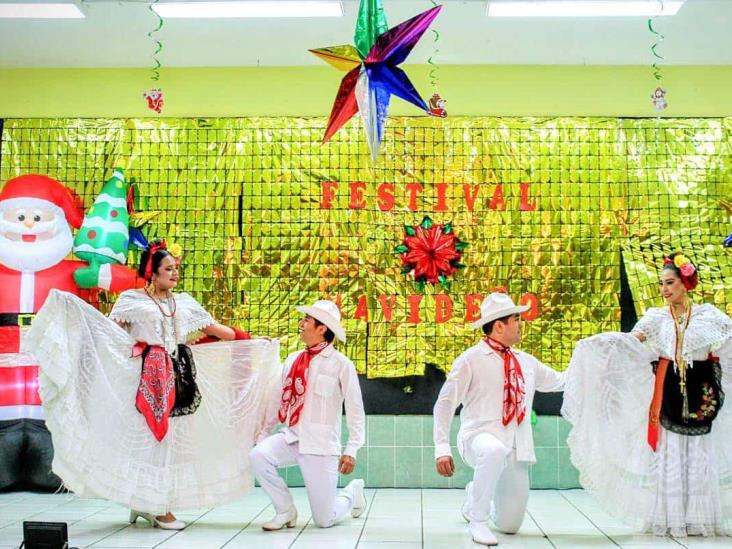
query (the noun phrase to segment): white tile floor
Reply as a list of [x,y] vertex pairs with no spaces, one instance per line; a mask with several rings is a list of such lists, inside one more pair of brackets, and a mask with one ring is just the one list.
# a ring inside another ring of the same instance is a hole
[[[70,544],[77,547],[110,548],[210,549],[268,548],[323,549],[407,549],[428,548],[441,549],[478,548],[472,542],[459,512],[463,497],[463,490],[417,489],[388,489],[368,490],[369,510],[359,519],[347,519],[330,529],[319,529],[310,524],[306,493],[301,488],[293,490],[300,517],[297,528],[270,533],[261,531],[261,524],[270,518],[273,512],[260,488],[235,504],[177,515],[191,524],[182,532],[171,532],[153,528],[142,519],[134,526],[126,522],[127,512],[122,507],[105,501],[80,499],[72,495],[17,493],[0,494],[0,549],[17,548],[22,539],[22,520],[63,521],[69,523]],[[532,491],[527,516],[519,534],[513,536],[499,535],[500,545],[513,548],[540,548],[665,547],[732,547],[732,538],[691,538],[680,540],[641,535],[610,517],[582,490],[558,491]]]

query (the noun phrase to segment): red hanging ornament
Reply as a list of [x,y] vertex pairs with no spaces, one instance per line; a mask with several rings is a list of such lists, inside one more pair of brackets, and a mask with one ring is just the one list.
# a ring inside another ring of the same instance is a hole
[[444,118],[447,117],[447,112],[445,109],[445,105],[448,100],[443,99],[436,91],[429,100],[429,113],[431,116]]
[[160,114],[164,105],[163,94],[162,89],[156,88],[144,92],[142,96],[146,99],[148,108]]

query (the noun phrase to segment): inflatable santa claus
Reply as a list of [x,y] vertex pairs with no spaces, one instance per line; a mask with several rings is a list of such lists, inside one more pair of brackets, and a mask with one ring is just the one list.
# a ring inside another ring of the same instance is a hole
[[50,472],[53,453],[50,436],[45,427],[38,390],[38,366],[32,355],[19,352],[21,339],[51,290],[58,289],[73,293],[95,304],[99,288],[116,292],[141,285],[134,272],[121,264],[104,264],[99,267],[95,287],[81,288],[75,280],[74,273],[90,268],[87,262],[67,259],[74,243],[71,227],[79,230],[83,221],[83,209],[70,190],[54,179],[43,175],[25,175],[9,180],[0,193],[0,488],[19,487],[55,489],[61,481]]

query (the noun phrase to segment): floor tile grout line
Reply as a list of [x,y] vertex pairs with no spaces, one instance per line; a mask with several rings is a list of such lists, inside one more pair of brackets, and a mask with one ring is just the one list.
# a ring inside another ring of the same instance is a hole
[[421,547],[424,548],[425,539],[424,532],[424,493],[423,489],[420,489],[420,509],[421,531]]
[[679,541],[677,538],[671,536],[667,536],[671,539],[676,543],[682,547],[683,547],[686,549],[689,547]]
[[101,538],[89,544],[85,545],[85,547],[92,547],[96,545],[109,537],[130,527],[131,525],[132,524],[128,524],[124,526],[123,526]]
[[248,528],[256,519],[272,504],[266,504],[253,518],[235,534],[219,548],[222,549]]
[[531,519],[535,524],[542,534],[545,539],[549,542],[552,547],[556,549],[556,546],[550,538],[543,528],[536,519],[531,513],[530,511],[526,510],[526,513]]
[[[623,547],[613,539],[605,532],[600,528],[583,512],[570,500],[563,494],[559,494],[574,507],[584,516],[604,535],[617,546]],[[687,546],[682,543],[676,538],[672,536],[661,536],[664,538],[669,538],[682,547],[687,548]]]
[[615,545],[619,547],[623,547],[613,539],[602,529],[586,514],[576,505],[568,498],[563,494],[559,493],[560,496],[573,507],[583,516],[601,533],[609,540]]
[[[122,531],[131,527],[131,522],[130,524],[128,520],[128,523],[105,536],[87,545],[86,547],[92,547],[98,543],[117,533]],[[84,519],[92,517],[110,508],[110,506],[101,508]],[[71,524],[76,524],[82,520],[77,521]],[[82,498],[77,498],[77,500],[84,499]],[[108,499],[104,501],[109,501]]]
[[[202,518],[213,511],[214,508],[209,508],[207,511],[200,515],[192,521],[186,523],[186,528],[191,525],[195,524],[197,522]],[[167,541],[172,539],[184,530],[177,530],[169,537],[153,546],[152,549],[156,549],[162,545],[162,544],[167,542]]]
[[310,518],[306,521],[304,525],[297,533],[297,534],[290,545],[289,544],[288,548],[292,548],[305,530],[310,523],[312,519],[312,514]]
[[370,512],[373,506],[375,499],[377,495],[378,489],[375,489],[372,497],[364,516],[364,521],[360,532],[354,549],[358,547],[360,543],[370,515]]

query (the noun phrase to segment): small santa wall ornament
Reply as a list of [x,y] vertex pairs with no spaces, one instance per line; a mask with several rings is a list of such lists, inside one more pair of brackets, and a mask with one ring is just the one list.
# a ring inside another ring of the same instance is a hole
[[155,88],[143,92],[143,96],[146,100],[148,108],[160,114],[164,105],[163,95],[163,91],[159,88]]
[[659,86],[655,90],[651,96],[652,102],[656,110],[665,110],[668,106],[667,100],[665,99],[666,91],[665,89]]
[[447,117],[447,112],[444,107],[447,101],[440,96],[439,93],[434,93],[429,100],[429,113],[431,116],[444,118]]

